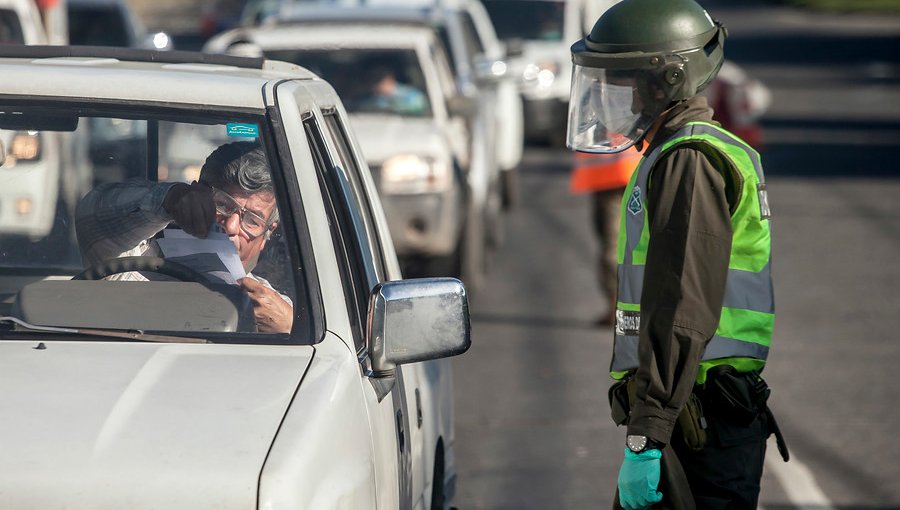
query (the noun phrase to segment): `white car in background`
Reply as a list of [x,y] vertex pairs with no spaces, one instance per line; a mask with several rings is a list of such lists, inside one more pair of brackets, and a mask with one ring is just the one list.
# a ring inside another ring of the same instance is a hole
[[47,43],[47,39],[38,9],[34,0],[0,0],[0,44],[26,44],[31,45]]
[[[141,126],[145,158],[126,158],[127,175],[152,183],[170,181],[164,128],[202,135],[214,129],[228,141],[258,142],[270,169],[279,217],[252,272],[293,302],[293,326],[289,333],[258,333],[251,303],[243,288],[203,275],[201,267],[157,257],[114,257],[86,269],[58,248],[22,239],[29,257],[3,244],[0,263],[0,509],[43,510],[87,508],[250,510],[275,508],[418,509],[450,507],[455,483],[452,377],[448,357],[465,351],[471,342],[465,286],[453,277],[403,281],[379,198],[342,103],[330,85],[303,68],[284,62],[217,55],[112,48],[0,46],[0,130],[66,132],[87,151],[92,119]],[[129,271],[163,272],[170,280],[108,281],[106,276]],[[31,182],[4,165],[0,169],[4,187]],[[67,218],[57,218],[52,228],[75,234],[75,225]],[[197,258],[208,252],[199,239],[187,240]],[[196,145],[193,158],[202,164],[209,148]],[[90,172],[103,171],[97,161],[88,160]],[[75,235],[60,237],[75,244]]]
[[[487,130],[481,138],[496,147],[496,164],[499,170],[500,197],[505,207],[513,206],[517,198],[518,167],[521,162],[524,146],[524,120],[518,80],[510,73],[503,44],[499,39],[484,5],[478,0],[369,0],[364,6],[376,9],[386,9],[380,18],[395,17],[399,23],[417,19],[435,28],[448,49],[451,63],[461,91],[477,101],[479,114],[484,117],[482,131]],[[483,177],[483,189],[475,192],[485,194],[485,201],[496,200],[496,192],[486,187],[495,185],[493,174]],[[497,221],[489,216],[488,221],[489,238],[502,235],[502,232],[489,232],[503,227],[490,225],[490,221]]]
[[571,44],[589,32],[595,21],[616,0],[481,0],[489,14],[499,38],[504,41],[508,55],[509,72],[517,76],[525,110],[525,134],[528,141],[549,141],[561,144],[565,138],[571,74]]
[[[53,228],[57,217],[68,217],[83,188],[73,172],[62,174],[59,168],[64,165],[72,168],[76,165],[66,134],[47,130],[19,128],[10,123],[6,129],[0,129],[0,143],[5,149],[3,171],[0,175],[0,244],[18,252],[23,257],[29,257],[28,250],[20,251],[16,247],[39,241],[48,246],[58,246],[69,241],[56,238],[65,234]],[[47,38],[34,0],[0,0],[0,44],[14,51],[23,49],[20,45],[47,45]],[[52,124],[52,119],[48,118],[46,124]]]
[[[333,85],[348,111],[351,125],[359,138],[362,150],[380,193],[395,247],[404,267],[413,274],[461,276],[465,277],[467,228],[472,228],[469,212],[472,193],[468,178],[472,166],[471,135],[463,117],[471,110],[471,102],[459,93],[450,71],[445,52],[432,28],[416,25],[399,25],[354,17],[347,19],[348,11],[327,9],[314,18],[301,17],[255,27],[244,27],[223,33],[209,41],[205,49],[210,52],[249,52],[305,66]],[[370,74],[385,66],[403,86],[414,88],[422,101],[414,108],[397,105],[374,107],[368,102],[375,80]]]

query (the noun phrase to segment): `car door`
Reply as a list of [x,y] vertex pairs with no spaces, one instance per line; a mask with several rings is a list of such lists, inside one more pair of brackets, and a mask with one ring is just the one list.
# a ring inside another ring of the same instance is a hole
[[[353,156],[362,153],[354,150],[346,123],[337,108],[327,108],[322,112],[334,160],[337,164],[336,172],[342,172],[346,179],[345,191],[352,195],[352,200],[358,208],[359,216],[357,224],[364,230],[363,240],[372,252],[377,281],[385,281],[391,273],[393,279],[399,278],[400,274],[393,251],[385,248],[390,245],[390,235],[383,220],[380,224],[375,206],[379,207],[373,181],[367,180],[364,159]],[[425,489],[433,462],[430,443],[426,443],[422,428],[423,412],[419,388],[423,381],[421,364],[398,366],[396,376],[396,390],[391,396],[395,404],[397,419],[401,471],[408,473],[406,477],[401,476],[401,503],[410,499],[414,508],[420,508],[420,502],[424,504]],[[363,344],[358,352],[361,360],[367,355]],[[392,256],[396,271],[391,271]],[[403,485],[404,479],[408,479],[408,485]]]
[[[412,442],[409,435],[411,430],[411,414],[403,370],[397,370],[393,377],[393,386],[385,393],[385,380],[375,380],[368,367],[368,354],[366,350],[366,319],[370,292],[377,282],[385,281],[388,269],[378,238],[378,226],[366,209],[367,196],[361,193],[360,173],[345,168],[350,162],[359,163],[359,158],[350,157],[353,145],[344,139],[336,139],[342,132],[343,119],[336,105],[337,97],[325,82],[283,82],[275,91],[282,113],[294,106],[303,132],[294,134],[305,138],[318,169],[317,184],[321,189],[334,247],[334,252],[342,283],[343,302],[347,311],[346,317],[326,318],[326,328],[338,334],[356,353],[360,366],[361,390],[368,405],[378,492],[378,508],[412,508]],[[311,102],[310,94],[318,100]],[[289,122],[285,119],[286,133]]]

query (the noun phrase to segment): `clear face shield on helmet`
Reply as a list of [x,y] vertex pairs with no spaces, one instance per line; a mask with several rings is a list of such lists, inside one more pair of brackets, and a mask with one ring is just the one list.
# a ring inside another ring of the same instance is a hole
[[602,68],[583,66],[576,63],[573,68],[567,135],[567,146],[573,150],[595,153],[614,153],[624,151],[642,138],[657,117],[671,103],[671,91],[654,85],[651,73],[644,70],[613,70]]

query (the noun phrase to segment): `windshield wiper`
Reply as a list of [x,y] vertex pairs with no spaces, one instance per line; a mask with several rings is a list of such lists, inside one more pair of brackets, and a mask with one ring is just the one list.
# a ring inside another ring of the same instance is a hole
[[[89,336],[95,336],[135,341],[167,343],[209,343],[206,339],[191,337],[169,336],[149,334],[139,330],[127,330],[80,328],[71,328],[35,325],[26,322],[18,318],[9,316],[0,316],[0,323],[11,323],[25,330],[58,334],[69,334]],[[21,331],[19,328],[13,331]]]

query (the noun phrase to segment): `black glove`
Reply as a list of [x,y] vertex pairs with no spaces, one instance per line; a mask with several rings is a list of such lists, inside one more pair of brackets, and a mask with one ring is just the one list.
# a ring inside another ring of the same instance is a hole
[[212,225],[216,218],[216,210],[213,198],[213,189],[196,181],[191,184],[179,183],[170,188],[163,202],[163,207],[172,217],[175,223],[187,233],[200,238],[206,238]]

